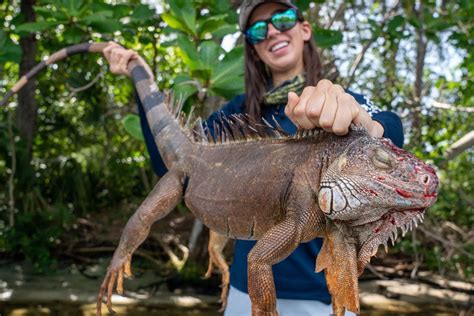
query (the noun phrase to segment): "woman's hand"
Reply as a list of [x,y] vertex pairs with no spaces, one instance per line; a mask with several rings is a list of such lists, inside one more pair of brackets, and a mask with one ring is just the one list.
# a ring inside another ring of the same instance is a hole
[[285,108],[285,113],[289,118],[298,128],[307,129],[312,129],[316,127],[320,127],[327,131],[339,135],[343,135],[347,134],[351,123],[359,124],[365,127],[371,136],[382,137],[384,130],[381,124],[373,120],[370,116],[356,101],[351,95],[345,92],[343,88],[339,85],[334,84],[328,80],[324,79],[318,82],[316,87],[312,86],[306,87],[300,96],[293,92],[288,93],[288,102]]
[[130,76],[130,74],[127,68],[128,63],[130,60],[139,58],[138,53],[132,50],[126,49],[114,42],[109,42],[109,44],[103,51],[103,53],[110,66],[110,71],[114,74]]

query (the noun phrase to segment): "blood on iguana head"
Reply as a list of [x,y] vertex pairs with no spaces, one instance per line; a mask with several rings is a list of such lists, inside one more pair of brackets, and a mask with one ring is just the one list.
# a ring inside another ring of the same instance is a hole
[[394,243],[397,237],[397,228],[404,234],[422,220],[426,209],[436,201],[438,185],[438,179],[435,170],[410,153],[395,146],[389,139],[366,137],[357,138],[328,168],[322,177],[318,194],[318,201],[321,209],[336,225],[344,225],[347,231],[358,240],[358,269],[360,274],[381,243],[386,246],[389,239]]

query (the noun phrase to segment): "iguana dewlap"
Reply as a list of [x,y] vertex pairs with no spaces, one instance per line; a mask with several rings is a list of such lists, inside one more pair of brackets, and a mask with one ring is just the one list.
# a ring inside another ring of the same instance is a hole
[[[157,88],[146,65],[135,59],[128,66],[160,153],[169,171],[160,180],[126,225],[99,292],[96,314],[100,315],[103,295],[107,296],[107,306],[111,312],[111,298],[115,286],[118,293],[123,293],[123,276],[132,274],[130,267],[132,254],[146,238],[153,223],[166,216],[182,199],[197,218],[213,231],[232,238],[259,240],[248,257],[248,289],[252,304],[252,315],[266,316],[277,315],[275,291],[271,266],[287,257],[301,242],[308,241],[318,236],[325,238],[322,249],[317,259],[317,271],[325,269],[328,286],[333,298],[333,307],[335,315],[343,315],[346,309],[359,313],[359,307],[357,278],[380,244],[386,244],[388,239],[395,239],[398,226],[404,231],[424,215],[424,210],[435,202],[438,180],[433,169],[410,154],[396,147],[389,140],[371,137],[364,129],[353,126],[348,136],[338,136],[321,131],[302,131],[294,136],[281,135],[278,130],[252,123],[243,115],[223,120],[214,137],[203,131],[200,123],[193,129],[186,128],[170,112],[170,101]],[[9,91],[0,105],[45,66],[74,53],[101,52],[105,43],[76,45],[62,50],[43,62]],[[212,264],[216,264],[222,269],[227,268],[220,254],[223,238],[216,238]]]

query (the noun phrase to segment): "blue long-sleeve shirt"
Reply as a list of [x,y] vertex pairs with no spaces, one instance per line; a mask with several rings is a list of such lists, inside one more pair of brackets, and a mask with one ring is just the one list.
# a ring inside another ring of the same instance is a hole
[[[317,300],[329,304],[331,300],[323,272],[315,273],[315,260],[322,246],[322,239],[317,238],[309,242],[300,244],[289,257],[272,267],[277,295],[277,298]],[[373,119],[379,122],[384,128],[384,137],[389,138],[399,147],[403,147],[403,130],[400,118],[394,113],[386,111],[381,111],[362,95],[348,91],[362,107],[366,109]],[[230,284],[242,292],[247,292],[247,256],[257,241],[236,240],[234,251],[234,259],[230,269]],[[166,168],[160,156],[149,127],[146,121],[143,108],[139,100],[137,100],[140,118],[143,132],[154,170],[160,176],[166,174]],[[262,110],[262,117],[271,122],[275,119],[288,134],[294,134],[297,129],[284,113],[285,103],[277,106],[265,106]],[[218,112],[212,114],[207,121],[209,127],[213,126],[213,122],[219,120],[219,112],[225,115],[245,112],[245,95],[239,95],[229,102]]]

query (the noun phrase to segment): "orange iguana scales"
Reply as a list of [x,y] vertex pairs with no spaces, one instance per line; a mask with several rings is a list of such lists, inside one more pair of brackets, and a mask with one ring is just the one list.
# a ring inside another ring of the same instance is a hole
[[[242,115],[225,120],[217,138],[202,132],[202,123],[193,129],[187,128],[170,111],[170,100],[161,93],[149,75],[149,68],[137,60],[129,62],[129,68],[161,155],[169,171],[162,177],[136,212],[128,221],[100,289],[96,312],[100,316],[103,295],[107,296],[107,306],[111,312],[111,298],[115,286],[118,293],[123,293],[123,276],[131,274],[131,258],[133,253],[146,238],[153,223],[167,215],[182,199],[196,217],[218,235],[214,235],[214,242],[219,235],[235,238],[259,240],[248,256],[248,288],[254,316],[277,316],[275,291],[271,267],[288,256],[300,243],[323,236],[324,242],[316,264],[317,271],[325,270],[328,286],[332,295],[334,315],[343,315],[346,309],[358,313],[359,307],[357,278],[381,243],[385,245],[389,239],[396,240],[398,227],[404,232],[422,219],[425,209],[435,203],[438,181],[434,170],[411,154],[394,146],[390,140],[372,137],[362,128],[353,126],[347,136],[338,136],[317,130],[299,132],[294,136],[283,135],[276,129],[265,127],[266,131]],[[80,45],[65,49],[43,62],[43,67],[73,53],[92,51],[101,52],[105,45],[99,43]],[[221,255],[218,241],[211,258],[222,269]],[[28,75],[14,87],[14,93],[32,76]]]

